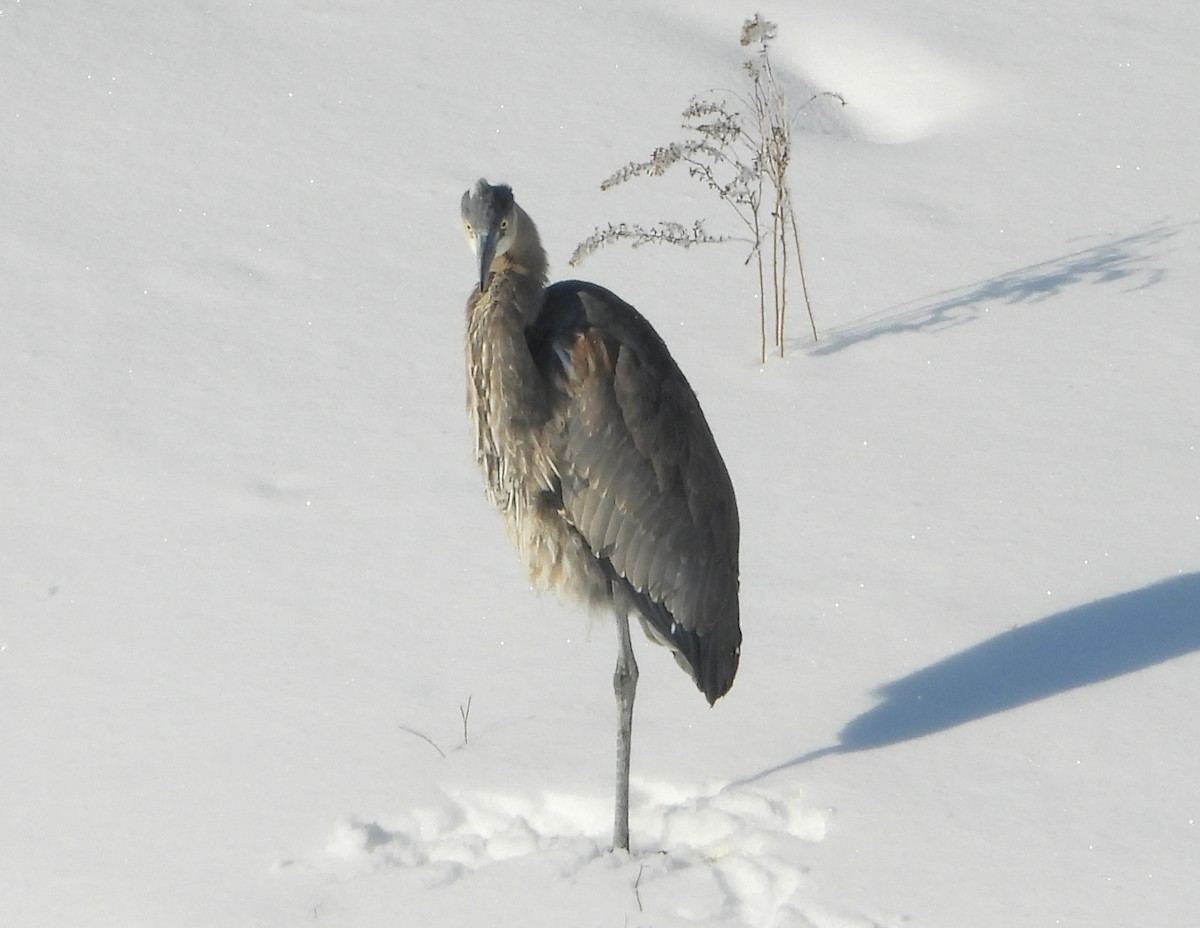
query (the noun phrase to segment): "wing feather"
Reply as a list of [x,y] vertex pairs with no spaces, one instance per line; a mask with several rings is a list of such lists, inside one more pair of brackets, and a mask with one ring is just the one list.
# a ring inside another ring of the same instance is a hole
[[741,642],[737,597],[739,528],[736,501],[728,473],[693,391],[656,332],[637,311],[601,287],[572,281],[550,286],[541,316],[529,335],[532,348],[562,394],[556,421],[556,469],[561,478],[564,514],[596,555],[610,565],[614,584],[623,587],[651,637],[671,646],[711,702],[727,691],[736,672]]

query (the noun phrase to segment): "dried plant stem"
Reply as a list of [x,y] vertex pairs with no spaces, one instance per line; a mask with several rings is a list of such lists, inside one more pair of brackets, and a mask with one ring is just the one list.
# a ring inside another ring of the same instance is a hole
[[[758,280],[759,285],[758,289],[760,308],[760,326],[761,332],[760,363],[765,363],[767,351],[765,282],[764,266],[761,246],[762,234],[758,211],[756,209],[753,215],[753,228],[756,244],[753,250],[757,262]],[[761,193],[761,174],[759,180],[759,187]]]
[[798,232],[794,214],[791,214],[792,231],[796,244],[796,257],[803,296],[813,336],[814,342],[818,340],[817,329],[807,286],[803,260],[800,248]]
[[[710,190],[731,209],[748,234],[752,255],[756,262],[760,316],[760,363],[765,363],[768,354],[765,239],[770,236],[771,287],[774,316],[774,343],[780,357],[785,354],[789,263],[795,261],[814,340],[819,337],[804,269],[797,221],[787,174],[792,156],[791,125],[810,103],[825,96],[846,105],[840,94],[825,92],[812,95],[800,109],[790,107],[774,71],[768,50],[777,28],[757,14],[743,24],[740,41],[754,50],[743,66],[750,83],[745,95],[731,92],[727,96],[713,91],[693,99],[682,113],[686,140],[657,147],[646,161],[627,163],[600,184],[604,191],[637,177],[657,177],[682,164],[689,176]],[[732,240],[730,236],[710,235],[698,220],[692,227],[665,221],[649,227],[624,223],[599,229],[578,245],[570,260],[572,267],[603,246],[620,241],[630,241],[634,247],[650,243],[674,244],[683,247]],[[769,207],[771,216],[768,224],[762,212]],[[745,107],[745,112],[732,109],[735,102]],[[772,195],[769,204],[765,200],[768,184]]]
[[473,697],[469,695],[465,705],[460,705],[460,713],[462,721],[463,743],[465,745],[469,744],[468,731],[468,723],[472,701]]
[[781,297],[779,304],[777,341],[780,357],[784,356],[784,335],[786,327],[787,293],[787,277],[788,259],[786,229],[781,214],[779,225],[779,239],[782,258],[780,263]]
[[778,234],[779,220],[778,211],[772,213],[772,272],[773,294],[775,314],[775,345],[781,345],[781,330],[780,326],[781,312],[780,271],[779,249],[780,239]]
[[434,748],[442,758],[446,758],[446,754],[440,747],[440,746],[424,733],[405,725],[399,725],[399,729],[417,737],[426,742]]

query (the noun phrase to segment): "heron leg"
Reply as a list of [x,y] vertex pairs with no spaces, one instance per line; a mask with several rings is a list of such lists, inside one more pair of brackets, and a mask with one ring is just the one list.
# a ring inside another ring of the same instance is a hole
[[616,781],[616,796],[614,824],[613,849],[629,850],[629,790],[630,756],[633,710],[638,674],[638,669],[633,650],[627,613],[622,610],[616,614],[619,644],[618,657],[613,679],[618,715]]

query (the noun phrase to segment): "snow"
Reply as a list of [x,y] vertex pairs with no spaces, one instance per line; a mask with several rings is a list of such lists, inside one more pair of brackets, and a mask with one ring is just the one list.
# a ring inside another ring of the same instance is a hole
[[[1191,732],[1200,669],[1200,188],[1194,182],[1200,12],[1185,2],[824,2],[762,10],[780,25],[776,61],[800,100],[821,89],[846,95],[849,106],[815,109],[798,136],[793,178],[821,342],[796,318],[787,358],[757,365],[757,300],[736,251],[606,250],[568,273],[565,258],[594,225],[624,219],[729,221],[684,177],[632,184],[602,195],[597,184],[674,135],[690,95],[738,81],[742,11],[723,3],[534,0],[447,9],[374,0],[143,3],[0,1],[0,923],[9,926],[489,925],[756,928],[1182,925],[1200,911],[1200,787]],[[462,311],[472,263],[458,228],[457,200],[479,175],[512,183],[564,277],[576,272],[637,304],[665,336],[696,387],[737,485],[744,524],[740,679],[711,711],[661,649],[640,646],[630,855],[611,854],[611,628],[545,597],[532,596],[474,473],[462,398]]]

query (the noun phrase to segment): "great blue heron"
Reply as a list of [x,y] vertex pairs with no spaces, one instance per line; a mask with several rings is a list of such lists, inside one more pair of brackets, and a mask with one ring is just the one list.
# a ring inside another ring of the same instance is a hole
[[633,705],[638,673],[627,618],[635,613],[650,640],[668,646],[711,704],[731,688],[738,665],[741,639],[738,599],[739,519],[731,480],[694,393],[657,332],[634,308],[597,284],[568,280],[546,287],[547,260],[534,223],[515,201],[510,187],[480,180],[461,198],[463,228],[478,259],[478,285],[467,302],[468,409],[488,496],[503,514],[507,531],[534,584],[615,612],[620,647],[613,681],[618,707],[617,774],[613,848],[628,849],[629,760]]

